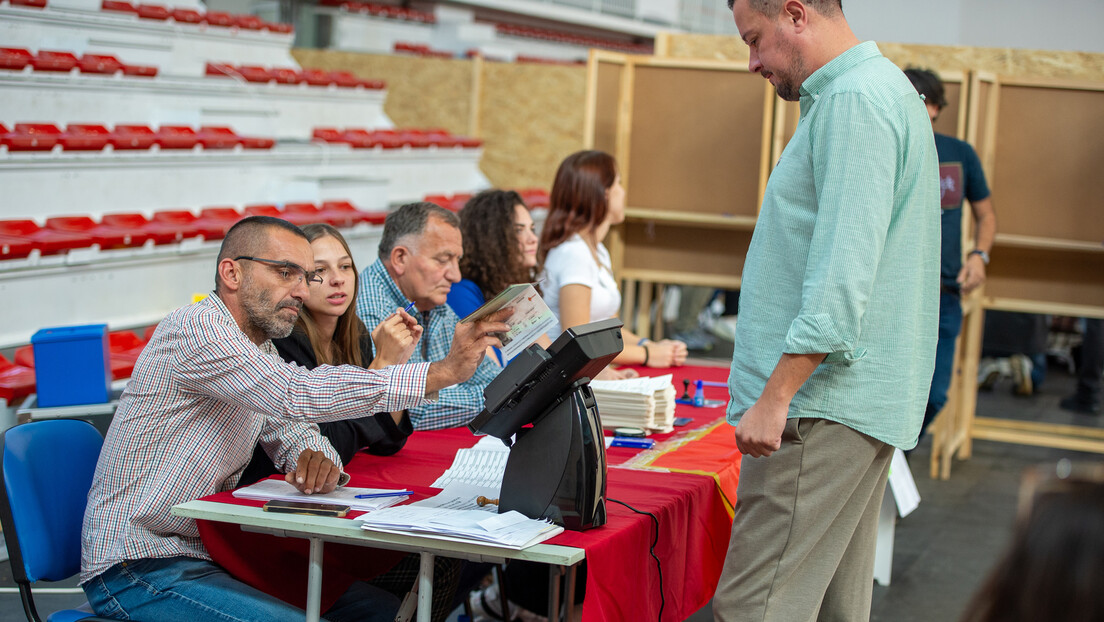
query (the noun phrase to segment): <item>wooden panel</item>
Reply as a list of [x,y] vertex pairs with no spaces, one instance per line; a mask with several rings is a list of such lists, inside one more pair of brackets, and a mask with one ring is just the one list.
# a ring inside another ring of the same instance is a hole
[[624,69],[624,63],[603,62],[599,60],[597,64],[595,118],[593,142],[593,148],[612,154],[616,154],[617,144],[617,128],[622,76]]
[[627,187],[629,205],[635,207],[755,216],[759,196],[764,127],[770,117],[765,110],[767,82],[757,75],[735,70],[721,70],[668,66],[637,65],[634,70],[630,157],[631,167]]
[[744,261],[751,238],[751,231],[741,230],[721,230],[707,226],[674,225],[652,222],[630,221],[623,224],[625,243],[623,270],[636,273],[655,272],[649,280],[661,282],[672,282],[659,278],[659,273],[694,273],[703,277],[714,276],[724,277],[728,282],[741,275]]
[[584,67],[555,65],[484,62],[480,109],[480,125],[485,145],[481,168],[493,185],[500,187],[537,187],[549,189],[559,163],[568,155],[583,148],[583,133],[586,86],[586,71]]
[[1001,81],[999,98],[999,133],[995,144],[994,174],[992,180],[994,204],[998,214],[1000,232],[1005,233],[1092,242],[1104,241],[1104,220],[1100,213],[1100,202],[1104,192],[1104,177],[1101,173],[1104,149],[1104,90],[1050,87],[1038,85],[1009,83]]
[[992,125],[995,120],[993,117],[995,104],[994,99],[997,95],[997,90],[991,79],[979,78],[974,80],[974,91],[971,95],[972,101],[971,106],[976,107],[975,118],[968,128],[968,137],[978,153],[988,180],[992,180],[992,147],[993,129]]
[[964,132],[959,128],[964,124],[960,123],[961,115],[965,114],[961,99],[963,92],[963,88],[960,75],[956,76],[940,73],[940,77],[944,84],[946,104],[933,126],[936,132],[946,135],[964,139]]
[[1104,252],[1057,251],[1046,248],[1031,248],[1009,247],[997,244],[993,251],[993,260],[989,267],[985,291],[985,297],[1037,301],[1057,305],[1084,305],[1104,308]]

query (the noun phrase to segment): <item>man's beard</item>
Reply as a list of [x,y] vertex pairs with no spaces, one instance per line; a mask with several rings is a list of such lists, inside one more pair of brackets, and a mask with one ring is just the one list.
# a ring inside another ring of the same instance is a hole
[[293,329],[297,318],[287,319],[279,312],[285,308],[293,308],[301,313],[302,303],[294,299],[282,301],[275,306],[264,291],[259,288],[250,287],[241,295],[242,307],[245,312],[247,321],[258,331],[270,339],[284,338],[290,335]]

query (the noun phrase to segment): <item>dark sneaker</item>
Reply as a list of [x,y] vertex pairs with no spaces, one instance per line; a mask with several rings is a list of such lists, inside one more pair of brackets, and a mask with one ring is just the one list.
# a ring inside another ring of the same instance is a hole
[[1093,399],[1085,396],[1079,393],[1076,393],[1061,400],[1059,405],[1062,409],[1081,414],[1096,415],[1100,415],[1102,411],[1101,403],[1099,399]]

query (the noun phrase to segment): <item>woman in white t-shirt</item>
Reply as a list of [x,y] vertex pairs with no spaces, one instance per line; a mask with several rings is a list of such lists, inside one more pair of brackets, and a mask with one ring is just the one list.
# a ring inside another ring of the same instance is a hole
[[[560,164],[551,192],[549,212],[543,227],[538,253],[545,270],[541,285],[544,299],[559,319],[559,324],[548,333],[553,341],[564,329],[616,316],[621,306],[621,295],[612,272],[609,252],[602,242],[610,227],[624,220],[625,194],[614,158],[602,151],[582,151],[571,155]],[[668,367],[682,365],[688,353],[684,342],[671,340],[653,341],[638,336],[623,327],[624,349],[614,362],[620,364],[643,364],[650,367]]]

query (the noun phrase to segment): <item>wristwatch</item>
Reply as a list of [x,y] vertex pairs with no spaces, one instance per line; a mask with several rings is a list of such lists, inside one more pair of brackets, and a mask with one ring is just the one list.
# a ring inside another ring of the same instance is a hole
[[984,265],[988,265],[990,261],[990,257],[987,252],[979,249],[975,249],[968,254],[974,255],[975,254],[980,256],[982,260]]

